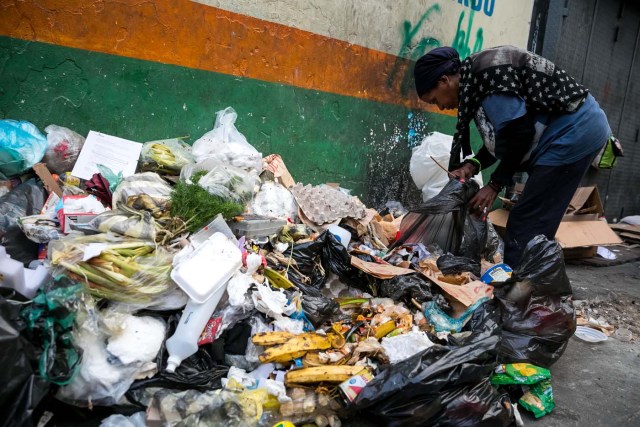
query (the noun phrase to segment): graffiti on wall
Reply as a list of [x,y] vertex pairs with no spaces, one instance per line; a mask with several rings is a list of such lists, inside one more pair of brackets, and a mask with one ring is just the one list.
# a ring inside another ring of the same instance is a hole
[[[435,4],[427,9],[414,25],[409,19],[404,21],[402,27],[402,42],[398,57],[387,79],[387,84],[390,88],[396,84],[400,74],[400,94],[405,97],[413,87],[413,78],[412,69],[403,66],[404,58],[415,61],[432,49],[444,45],[439,39],[428,35],[418,37],[424,27],[428,31],[429,27],[434,25],[441,10],[440,4]],[[458,51],[462,59],[481,50],[483,46],[484,32],[482,27],[474,28],[474,15],[476,11],[475,6],[460,12],[454,36],[449,45]],[[483,5],[482,0],[473,0],[469,3],[459,0],[459,4]],[[493,5],[488,11],[493,14]]]

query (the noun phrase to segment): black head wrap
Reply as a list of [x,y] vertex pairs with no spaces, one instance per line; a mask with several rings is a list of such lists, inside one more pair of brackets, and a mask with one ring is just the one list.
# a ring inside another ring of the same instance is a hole
[[453,73],[460,68],[460,58],[456,50],[450,47],[440,47],[432,50],[417,61],[414,70],[414,75],[416,90],[420,98],[427,92],[436,86],[438,80],[442,75]]

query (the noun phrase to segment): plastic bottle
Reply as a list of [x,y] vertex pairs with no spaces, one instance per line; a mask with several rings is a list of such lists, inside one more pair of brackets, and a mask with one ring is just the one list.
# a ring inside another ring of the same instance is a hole
[[178,325],[174,333],[166,342],[166,346],[169,356],[166,370],[172,374],[183,360],[195,353],[198,349],[198,340],[208,322],[216,308],[226,289],[227,283],[225,283],[217,289],[210,298],[203,303],[197,303],[191,299],[183,311]]
[[5,246],[0,246],[0,286],[4,287],[11,288],[21,293],[25,290],[25,276],[23,264],[18,261],[12,259],[6,252]]

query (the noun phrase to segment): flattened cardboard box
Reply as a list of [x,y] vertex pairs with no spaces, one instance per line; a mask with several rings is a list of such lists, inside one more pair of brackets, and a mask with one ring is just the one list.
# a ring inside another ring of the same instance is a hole
[[[601,246],[621,244],[623,242],[616,233],[611,229],[607,223],[598,220],[584,221],[562,221],[555,237],[563,248],[573,248],[587,246]],[[503,209],[499,209],[489,213],[489,218],[496,227],[505,228],[508,219],[509,211]]]

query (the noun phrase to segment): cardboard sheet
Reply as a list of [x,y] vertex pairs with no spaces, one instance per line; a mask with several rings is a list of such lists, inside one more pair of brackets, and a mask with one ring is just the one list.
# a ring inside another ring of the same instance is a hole
[[486,297],[493,298],[493,287],[480,281],[474,281],[461,285],[456,285],[448,283],[438,279],[438,274],[428,269],[423,269],[422,271],[423,275],[441,288],[445,292],[465,306],[469,307],[481,298]]
[[356,257],[351,257],[351,265],[366,273],[383,280],[387,280],[400,275],[406,275],[416,273],[416,271],[410,269],[402,268],[387,264],[381,264],[364,261]]
[[[562,221],[557,232],[555,237],[563,248],[572,248],[584,246],[599,246],[614,245],[622,243],[622,241],[606,222],[596,220],[586,221]],[[506,227],[509,211],[502,209],[498,209],[489,214],[490,221],[496,226],[502,228]]]

